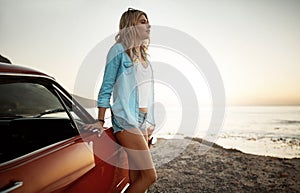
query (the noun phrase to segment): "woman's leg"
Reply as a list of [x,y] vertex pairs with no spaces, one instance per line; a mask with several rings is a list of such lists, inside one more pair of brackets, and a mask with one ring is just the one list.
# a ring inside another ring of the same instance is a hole
[[[149,140],[148,136],[148,132],[147,129],[143,129],[142,131],[141,129],[142,134],[144,137],[145,141],[147,144],[148,145],[148,140]],[[149,147],[150,146],[148,146],[148,147]]]
[[131,183],[136,181],[140,176],[140,172],[139,170],[135,170],[131,169],[130,168],[135,168],[138,166],[135,166],[135,164],[131,162],[129,164],[129,174],[130,181]]
[[[140,176],[140,170],[129,170],[129,175],[131,183],[132,182],[136,181]],[[140,131],[142,132],[142,133],[146,142],[148,145],[149,148],[148,139],[148,133],[146,129]],[[134,165],[136,164],[132,162],[130,162],[129,168],[136,168],[139,166]]]
[[[146,191],[149,186],[155,182],[157,177],[156,173],[148,146],[141,131],[138,129],[131,129],[129,130],[125,130],[121,132],[116,133],[116,136],[119,142],[125,149],[128,155],[129,166],[134,167],[129,169],[134,171],[138,171],[138,175],[133,176],[133,178],[129,187],[125,193],[132,193],[130,192],[138,193],[142,193]],[[133,173],[136,174],[136,172]]]

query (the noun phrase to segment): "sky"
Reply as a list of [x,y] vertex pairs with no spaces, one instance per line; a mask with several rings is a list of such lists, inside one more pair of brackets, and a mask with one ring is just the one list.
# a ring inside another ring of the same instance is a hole
[[[231,105],[300,105],[300,1],[296,0],[205,0],[126,0],[28,0],[24,1],[16,0],[0,0],[0,54],[10,59],[13,63],[37,69],[51,75],[69,91],[74,93],[74,84],[78,70],[85,59],[98,43],[118,31],[118,24],[121,14],[129,7],[144,10],[148,15],[150,24],[174,28],[186,33],[197,40],[208,52],[217,66],[222,77],[226,94],[226,104]],[[162,57],[157,50],[152,49],[153,58],[157,60]],[[194,82],[195,88],[199,84]]]

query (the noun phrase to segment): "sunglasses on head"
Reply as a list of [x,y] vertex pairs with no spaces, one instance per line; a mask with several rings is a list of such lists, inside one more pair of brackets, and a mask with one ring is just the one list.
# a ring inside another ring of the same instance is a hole
[[128,8],[128,12],[135,12],[139,10],[137,10],[132,8]]

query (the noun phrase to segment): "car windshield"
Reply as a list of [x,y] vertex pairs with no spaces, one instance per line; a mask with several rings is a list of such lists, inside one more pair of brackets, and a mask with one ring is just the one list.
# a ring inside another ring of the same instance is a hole
[[46,88],[42,85],[36,83],[16,82],[14,83],[4,83],[0,84],[0,118],[29,117],[42,116],[48,114],[50,114],[46,112],[56,113],[61,112],[56,109],[63,109],[62,105],[56,97]]

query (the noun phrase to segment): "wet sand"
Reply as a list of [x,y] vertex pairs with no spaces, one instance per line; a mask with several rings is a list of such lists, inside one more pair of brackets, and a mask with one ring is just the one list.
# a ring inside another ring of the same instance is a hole
[[157,170],[158,178],[157,182],[149,189],[148,193],[153,193],[158,192],[165,193],[170,192],[174,193],[179,192],[205,192],[209,193],[214,192],[232,192],[236,193],[247,192],[300,192],[300,159],[286,159],[271,157],[246,154],[234,149],[225,149],[217,145],[209,143],[205,143],[200,139],[186,139],[159,139],[155,146],[153,146],[151,150],[154,162]]

